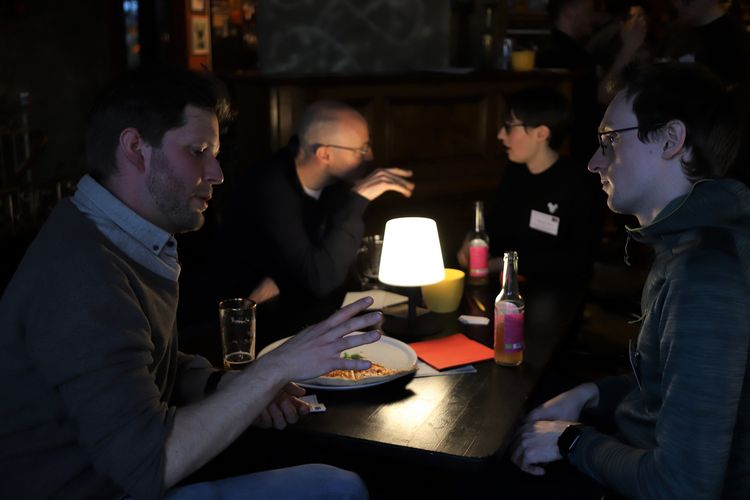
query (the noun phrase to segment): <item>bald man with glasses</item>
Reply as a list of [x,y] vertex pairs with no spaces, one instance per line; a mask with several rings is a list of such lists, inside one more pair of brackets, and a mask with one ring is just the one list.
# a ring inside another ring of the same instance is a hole
[[298,127],[297,134],[290,143],[240,181],[233,195],[219,234],[219,242],[215,259],[220,259],[227,269],[219,287],[219,296],[248,296],[257,302],[263,302],[279,294],[295,303],[308,299],[323,299],[341,287],[355,258],[364,232],[363,215],[369,203],[390,190],[409,198],[414,188],[410,171],[398,168],[379,168],[366,176],[367,167],[374,157],[368,124],[361,114],[346,104],[334,101],[317,101],[307,108]]

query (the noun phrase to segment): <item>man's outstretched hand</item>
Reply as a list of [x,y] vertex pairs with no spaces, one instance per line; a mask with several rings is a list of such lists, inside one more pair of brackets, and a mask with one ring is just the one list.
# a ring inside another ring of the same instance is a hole
[[412,171],[394,167],[392,168],[379,168],[366,177],[356,182],[352,190],[370,201],[374,200],[387,191],[394,191],[399,193],[406,197],[410,197],[416,185],[408,179],[412,176]]

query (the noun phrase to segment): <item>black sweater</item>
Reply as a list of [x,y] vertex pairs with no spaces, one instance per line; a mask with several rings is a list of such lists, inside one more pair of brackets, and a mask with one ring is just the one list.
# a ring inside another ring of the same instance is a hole
[[[580,276],[586,280],[589,274],[595,245],[599,235],[598,222],[598,207],[594,207],[592,184],[584,167],[561,159],[542,174],[530,174],[526,166],[513,163],[507,165],[504,176],[497,189],[487,221],[487,231],[490,238],[491,256],[502,256],[504,251],[515,250],[519,253],[519,273],[539,279],[555,279],[562,274]],[[544,217],[558,217],[559,221],[557,236],[530,227],[531,210],[542,213]]]
[[219,231],[215,262],[222,271],[218,273],[220,296],[247,296],[264,277],[269,276],[276,281],[282,296],[323,298],[342,285],[353,262],[364,231],[362,216],[368,204],[367,199],[351,191],[344,182],[325,187],[319,201],[306,194],[296,173],[293,147],[288,147],[281,150],[265,163],[256,168],[239,181]]

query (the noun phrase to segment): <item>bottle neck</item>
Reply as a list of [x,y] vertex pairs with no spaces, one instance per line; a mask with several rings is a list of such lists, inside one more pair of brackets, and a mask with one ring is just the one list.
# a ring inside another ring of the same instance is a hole
[[475,202],[475,224],[474,228],[476,233],[483,232],[485,229],[483,213],[483,206],[481,202]]
[[501,294],[506,297],[520,297],[518,286],[517,271],[517,254],[514,252],[506,252],[503,261],[504,263],[503,268]]
[[485,11],[485,30],[487,31],[491,31],[492,27],[492,16],[493,12],[491,7],[487,7]]

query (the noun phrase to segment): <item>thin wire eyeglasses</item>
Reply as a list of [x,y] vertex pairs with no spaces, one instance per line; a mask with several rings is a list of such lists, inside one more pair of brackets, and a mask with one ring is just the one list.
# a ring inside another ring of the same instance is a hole
[[[609,148],[614,145],[615,134],[640,129],[651,130],[655,130],[664,126],[669,122],[663,122],[652,125],[648,125],[631,127],[602,132],[597,132],[597,136],[602,153],[603,156],[606,156]],[[609,145],[604,142],[604,136],[609,141]]]
[[[639,126],[633,126],[635,127],[630,127],[608,131],[602,132],[597,132],[597,136],[598,140],[603,156],[606,156],[608,148],[614,144],[615,134],[639,129]],[[609,145],[605,143],[605,137],[609,141]]]
[[349,147],[331,144],[315,144],[314,146],[316,150],[319,147],[330,147],[340,149],[347,150],[359,153],[360,155],[365,156],[371,152],[371,145],[366,145],[359,147]]

